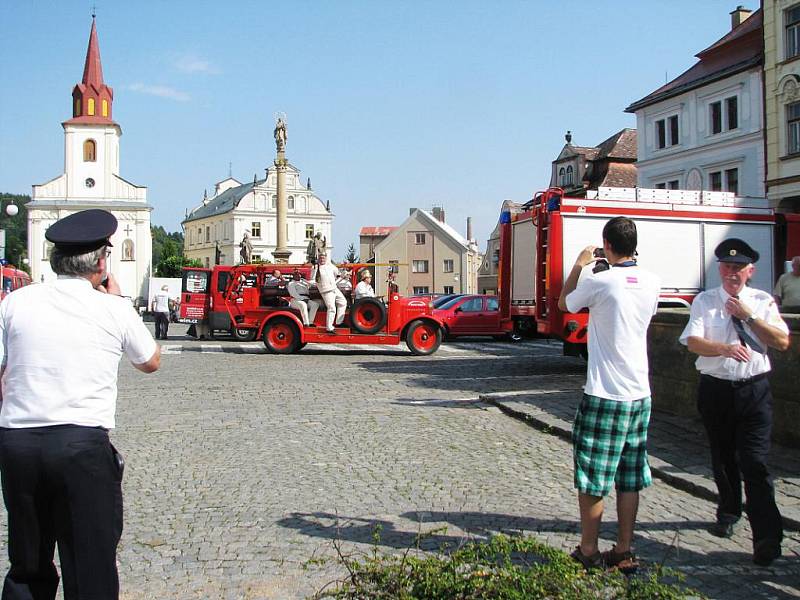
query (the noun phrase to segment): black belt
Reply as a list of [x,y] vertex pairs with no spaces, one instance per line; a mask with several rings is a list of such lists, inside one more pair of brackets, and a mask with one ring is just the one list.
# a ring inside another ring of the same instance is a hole
[[736,388],[751,384],[766,378],[768,373],[763,373],[747,378],[730,380],[718,378],[707,374],[701,374],[701,378],[705,378],[719,384],[725,384]]

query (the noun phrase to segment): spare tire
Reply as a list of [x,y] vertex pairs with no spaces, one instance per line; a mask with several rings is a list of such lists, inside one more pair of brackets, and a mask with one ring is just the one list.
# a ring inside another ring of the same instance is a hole
[[387,317],[387,312],[386,307],[378,298],[368,297],[357,299],[353,304],[350,311],[350,319],[352,328],[359,333],[370,334],[378,332],[386,325]]

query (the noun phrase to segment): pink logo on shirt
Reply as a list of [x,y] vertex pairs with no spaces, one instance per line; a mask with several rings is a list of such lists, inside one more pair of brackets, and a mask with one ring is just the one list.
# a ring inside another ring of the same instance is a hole
[[627,276],[626,278],[626,282],[629,283],[638,283],[638,279],[635,277],[631,276]]

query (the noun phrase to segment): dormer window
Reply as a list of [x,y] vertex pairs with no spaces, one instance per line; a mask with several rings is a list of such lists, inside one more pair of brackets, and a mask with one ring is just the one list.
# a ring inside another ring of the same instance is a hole
[[108,117],[108,101],[104,98],[102,101],[102,116],[104,117]]
[[565,185],[572,185],[573,183],[573,168],[571,165],[566,168],[566,172]]
[[562,166],[559,171],[559,186],[563,187],[564,186],[566,182],[565,170]]
[[83,145],[83,158],[84,162],[96,162],[96,145],[95,141],[91,139],[87,139]]
[[81,101],[79,97],[74,100],[74,104],[73,117],[79,117],[81,114]]
[[89,98],[87,104],[87,113],[90,117],[95,115],[95,101],[93,98]]

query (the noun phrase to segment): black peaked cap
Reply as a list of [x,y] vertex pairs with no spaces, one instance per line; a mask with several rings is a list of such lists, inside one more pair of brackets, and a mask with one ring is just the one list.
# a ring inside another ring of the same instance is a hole
[[110,237],[115,233],[118,223],[116,217],[109,212],[101,209],[89,209],[72,214],[59,220],[49,227],[45,233],[46,239],[56,245],[60,251],[74,255],[90,252],[104,246],[111,246]]
[[721,242],[715,249],[715,254],[719,262],[724,262],[744,264],[756,263],[760,257],[759,253],[743,240],[736,238],[730,238]]

